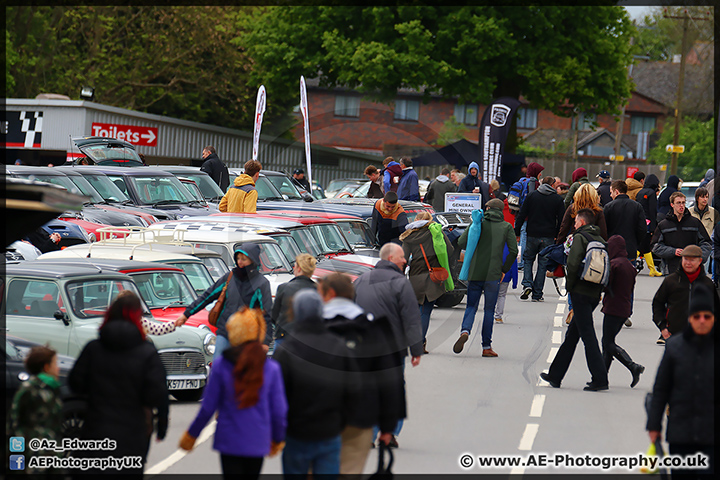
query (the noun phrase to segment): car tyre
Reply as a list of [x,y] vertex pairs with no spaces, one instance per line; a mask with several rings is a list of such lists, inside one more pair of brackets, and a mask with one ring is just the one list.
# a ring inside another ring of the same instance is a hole
[[169,393],[177,400],[181,402],[195,402],[200,400],[204,391],[204,387],[199,389],[185,390],[174,390]]

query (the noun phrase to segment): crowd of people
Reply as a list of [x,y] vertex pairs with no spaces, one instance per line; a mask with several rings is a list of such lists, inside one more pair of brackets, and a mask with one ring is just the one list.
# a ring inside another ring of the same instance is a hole
[[[224,302],[217,318],[217,338],[212,368],[198,413],[181,438],[179,447],[190,452],[206,423],[216,418],[214,447],[220,454],[223,475],[259,476],[265,456],[281,455],[284,475],[361,475],[372,447],[396,448],[407,412],[404,374],[407,360],[416,368],[428,352],[427,335],[435,302],[459,281],[467,283],[466,307],[453,353],[461,354],[471,334],[481,296],[484,302],[481,328],[482,357],[499,357],[492,345],[493,325],[501,323],[510,281],[517,285],[518,270],[523,270],[521,301],[542,302],[551,248],[562,252],[569,308],[567,333],[550,367],[540,378],[559,389],[579,341],[583,342],[590,378],[584,391],[608,390],[608,371],[614,358],[627,368],[634,388],[645,369],[617,344],[617,336],[632,315],[638,260],[644,258],[653,274],[666,275],[654,297],[652,318],[665,349],[654,386],[647,427],[651,441],[659,438],[663,413],[669,404],[668,437],[672,452],[713,452],[713,440],[706,430],[712,424],[713,392],[714,307],[719,293],[704,268],[716,239],[717,214],[709,204],[709,189],[698,187],[691,213],[673,175],[661,196],[656,176],[638,173],[630,180],[612,180],[607,171],[599,171],[600,187],[590,185],[586,169],[576,169],[570,186],[551,176],[542,177],[543,167],[535,162],[527,166],[516,211],[496,181],[488,184],[479,179],[479,165],[471,163],[467,175],[445,169],[431,182],[424,199],[443,209],[445,192],[480,193],[483,207],[472,212],[472,222],[454,244],[429,212],[420,213],[410,223],[399,200],[419,198],[417,175],[409,159],[386,159],[383,172],[372,166],[365,170],[377,199],[371,222],[380,247],[378,264],[355,280],[339,272],[314,281],[316,259],[307,254],[296,257],[293,280],[279,287],[273,301],[268,281],[259,271],[259,246],[248,242],[235,250],[235,267],[196,299],[175,322],[175,327],[217,300]],[[90,439],[116,438],[119,453],[141,456],[143,466],[127,472],[142,475],[152,434],[163,440],[168,426],[168,394],[161,359],[146,338],[140,299],[126,292],[110,305],[98,339],[86,345],[69,376],[69,385],[76,393],[88,395],[88,410],[80,437]],[[39,346],[25,360],[32,378],[17,394],[13,406],[14,430],[53,439],[59,428],[56,352]],[[223,199],[227,206],[251,204],[260,164],[250,161]],[[592,248],[607,252],[607,281],[597,281],[588,270]],[[602,342],[596,338],[592,313],[602,300]],[[453,279],[449,259],[460,249],[460,275]],[[663,260],[659,271],[652,262],[652,253]]]

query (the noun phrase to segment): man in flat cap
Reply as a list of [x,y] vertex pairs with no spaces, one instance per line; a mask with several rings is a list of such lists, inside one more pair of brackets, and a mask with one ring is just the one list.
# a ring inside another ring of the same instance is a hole
[[696,245],[689,245],[682,250],[681,257],[681,268],[665,277],[654,297],[652,303],[653,321],[659,329],[662,335],[657,344],[665,344],[665,340],[671,336],[682,332],[687,325],[689,300],[692,292],[698,284],[703,284],[713,293],[714,299],[717,305],[717,292],[712,281],[706,274],[702,265],[702,257],[703,253],[700,247]]

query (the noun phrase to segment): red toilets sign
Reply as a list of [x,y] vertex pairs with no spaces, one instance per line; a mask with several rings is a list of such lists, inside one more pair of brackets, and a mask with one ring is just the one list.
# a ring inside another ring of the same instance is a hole
[[142,146],[153,147],[157,146],[158,130],[156,127],[150,127],[123,125],[100,123],[92,123],[92,136],[107,137],[114,138],[120,140],[126,141],[136,146]]

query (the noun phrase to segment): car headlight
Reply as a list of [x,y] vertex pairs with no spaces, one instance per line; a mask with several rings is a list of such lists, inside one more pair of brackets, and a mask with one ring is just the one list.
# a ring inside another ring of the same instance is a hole
[[203,346],[204,350],[207,355],[213,356],[215,352],[216,337],[213,333],[208,333],[205,337],[203,341]]

